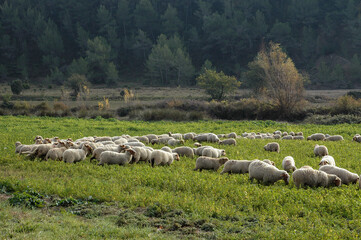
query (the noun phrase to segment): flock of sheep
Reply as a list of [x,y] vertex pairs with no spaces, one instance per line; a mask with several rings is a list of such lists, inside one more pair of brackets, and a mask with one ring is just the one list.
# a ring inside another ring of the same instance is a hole
[[[98,165],[111,164],[125,165],[142,161],[148,163],[153,167],[159,165],[171,165],[174,160],[179,161],[182,156],[192,158],[197,157],[194,170],[202,171],[204,169],[217,171],[224,164],[221,174],[227,173],[248,174],[250,181],[254,179],[267,185],[283,179],[287,185],[290,179],[290,172],[297,188],[306,186],[315,187],[322,187],[339,186],[343,184],[357,183],[359,175],[342,168],[336,166],[334,158],[328,154],[327,146],[315,144],[314,155],[322,157],[319,170],[306,166],[297,169],[293,157],[288,156],[283,159],[282,166],[283,170],[278,169],[273,162],[267,159],[263,160],[229,160],[224,149],[220,149],[210,146],[202,146],[202,142],[217,143],[221,145],[237,145],[236,139],[244,138],[251,139],[265,139],[304,140],[303,133],[274,131],[274,133],[244,133],[239,136],[235,133],[223,134],[205,133],[201,134],[191,133],[182,134],[178,133],[171,133],[159,135],[151,134],[132,137],[128,135],[109,137],[85,137],[73,141],[72,139],[46,138],[37,135],[34,140],[34,144],[27,145],[15,142],[15,152],[33,158],[40,158],[47,161],[51,159],[71,163],[82,161],[90,155],[90,161],[94,160],[98,161]],[[343,137],[339,135],[332,136],[320,133],[310,135],[306,140],[322,141],[342,141]],[[280,152],[280,146],[276,141],[264,145],[265,151]],[[182,145],[186,140],[194,140],[196,148],[181,146],[172,149],[168,146]],[[148,144],[166,144],[160,149],[154,149]],[[361,142],[361,136],[357,134],[353,137],[353,141]],[[361,181],[359,183],[361,189]]]

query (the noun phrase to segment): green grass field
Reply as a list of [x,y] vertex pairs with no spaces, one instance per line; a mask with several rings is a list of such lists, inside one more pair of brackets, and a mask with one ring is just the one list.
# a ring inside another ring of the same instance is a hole
[[[168,167],[151,167],[146,163],[124,166],[108,166],[100,167],[88,160],[75,164],[67,164],[60,162],[31,161],[24,156],[19,156],[14,153],[14,142],[19,141],[25,144],[30,144],[36,135],[76,139],[85,136],[113,136],[127,134],[135,136],[151,133],[160,134],[170,132],[202,132],[227,133],[234,131],[239,134],[244,132],[303,131],[305,136],[318,132],[333,134],[341,134],[346,140],[342,142],[324,142],[337,165],[359,174],[361,173],[361,144],[352,142],[352,136],[357,133],[361,133],[361,125],[351,125],[345,124],[332,126],[312,125],[297,125],[267,121],[248,121],[160,122],[129,122],[112,119],[99,119],[89,120],[68,118],[0,117],[0,189],[9,186],[16,191],[22,192],[30,188],[37,192],[47,196],[45,207],[33,210],[22,207],[14,207],[9,204],[9,194],[0,194],[0,223],[0,238],[57,239],[67,236],[66,239],[123,238],[157,238],[253,239],[258,238],[283,239],[289,238],[306,239],[312,238],[349,239],[359,238],[361,234],[361,193],[355,185],[327,189],[321,188],[296,189],[292,180],[287,187],[281,181],[272,186],[265,186],[248,182],[248,175],[221,175],[217,172],[194,172],[195,159],[184,158]],[[279,169],[284,157],[290,155],[294,157],[297,167],[308,165],[318,169],[319,158],[313,155],[314,142],[277,140],[282,148],[279,154],[264,151],[263,145],[274,140],[251,140],[237,139],[237,146],[224,146],[229,159],[271,159]],[[82,200],[81,204],[65,207],[55,206],[55,199],[71,198]],[[194,146],[191,141],[185,145]]]

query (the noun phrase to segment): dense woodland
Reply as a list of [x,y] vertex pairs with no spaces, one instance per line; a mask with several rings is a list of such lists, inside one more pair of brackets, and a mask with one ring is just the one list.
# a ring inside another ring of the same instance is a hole
[[168,86],[173,85],[193,85],[204,64],[242,79],[250,61],[254,59],[261,46],[270,41],[280,43],[300,71],[309,73],[312,87],[338,88],[361,87],[361,0],[240,0],[95,0],[0,0],[0,72],[2,81],[11,81],[15,78],[28,79],[32,82],[62,84],[70,78],[86,80],[93,84],[104,84],[113,85],[122,81],[138,81],[143,84]]

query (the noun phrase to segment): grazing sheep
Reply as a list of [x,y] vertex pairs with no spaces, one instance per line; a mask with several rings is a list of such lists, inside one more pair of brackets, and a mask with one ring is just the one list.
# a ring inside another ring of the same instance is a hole
[[243,174],[248,173],[249,166],[252,161],[248,160],[228,160],[224,165],[224,167],[221,173],[222,174],[227,173],[229,174],[234,173]]
[[333,157],[329,155],[325,155],[327,156],[324,156],[321,160],[319,164],[319,166],[328,165],[336,166],[335,163],[335,161]]
[[263,138],[262,135],[258,135],[260,134],[254,136],[256,140],[257,139],[262,139]]
[[197,142],[195,142],[194,145],[195,146],[198,148],[198,147],[202,147],[202,144],[201,144]]
[[361,143],[361,136],[358,134],[357,134],[353,137],[353,141],[355,141],[359,143]]
[[315,133],[317,134],[312,134],[312,135],[307,137],[307,140],[320,141],[324,140],[326,137],[324,134],[320,133]]
[[62,147],[58,148],[53,148],[48,151],[45,157],[45,160],[48,161],[49,159],[53,160],[57,160],[62,161],[63,159],[63,154],[66,149],[67,151],[67,148],[65,147]]
[[179,140],[183,140],[183,135],[179,133],[176,133],[174,134],[170,132],[169,133],[168,132],[169,136],[174,138],[175,139]]
[[100,162],[97,164],[100,165],[109,164],[113,164],[124,165],[130,162],[135,153],[136,152],[131,149],[126,149],[124,153],[120,153],[109,151],[105,151],[101,153],[100,158]]
[[195,135],[194,133],[186,133],[185,135],[184,133],[183,139],[186,140],[194,140],[192,139],[196,136]]
[[193,139],[194,141],[203,142],[207,141],[208,133],[204,134],[202,134],[196,135]]
[[194,154],[200,156],[202,155],[202,151],[206,148],[214,148],[211,146],[201,146],[197,148],[193,148]]
[[120,138],[115,140],[114,143],[117,145],[123,145],[128,142],[128,140],[122,137]]
[[288,135],[295,136],[295,132],[292,131],[288,133],[290,134]]
[[351,184],[356,184],[359,179],[359,176],[356,174],[349,171],[345,169],[334,166],[328,165],[324,165],[320,167],[319,170],[325,172],[329,174],[333,174],[337,176],[341,179],[342,184],[349,185],[347,184],[353,183]]
[[145,135],[149,140],[150,143],[153,139],[158,139],[158,136],[154,134],[147,134],[149,135]]
[[216,134],[210,133],[209,133],[207,137],[207,142],[218,143],[220,140]]
[[317,156],[322,156],[320,157],[328,155],[328,150],[326,146],[322,145],[320,145],[316,144],[314,148],[314,154]]
[[127,139],[128,143],[139,143],[140,141],[136,138],[131,138]]
[[119,152],[124,148],[121,146],[125,146],[123,145],[115,146],[109,145],[105,145],[107,146],[99,147],[93,150],[92,155],[90,159],[91,160],[95,159],[100,160],[100,156],[102,152],[107,151]]
[[178,147],[173,149],[172,151],[173,153],[177,153],[180,156],[185,156],[191,158],[195,157],[194,156],[194,152],[192,148],[185,146],[181,147]]
[[17,141],[15,144],[15,153],[19,153],[21,148],[23,145],[22,146],[21,142]]
[[123,145],[125,145],[133,147],[144,147],[145,145],[143,143],[139,142],[128,142]]
[[294,158],[291,156],[287,156],[283,159],[282,163],[282,167],[285,171],[290,172],[291,172],[292,169],[293,173],[297,168],[296,169]]
[[277,134],[276,134],[272,137],[275,139],[281,139],[283,137],[281,135]]
[[221,158],[214,158],[202,156],[200,157],[198,157],[196,161],[196,165],[194,171],[195,171],[199,170],[200,172],[204,169],[208,170],[212,170],[217,171],[221,165],[222,165],[228,161],[228,158],[225,157]]
[[272,161],[268,159],[265,159],[262,161],[270,165],[275,166],[275,163]]
[[24,152],[24,154],[26,153],[28,157],[32,158],[36,158],[37,157],[43,159],[44,159],[48,151],[53,148],[57,147],[57,144],[53,143],[54,144],[40,144],[30,152]]
[[144,136],[138,136],[140,137],[136,137],[136,139],[145,144],[149,144],[149,140],[148,137]]
[[287,135],[283,137],[282,136],[282,140],[292,140],[295,138],[291,135]]
[[331,136],[330,136],[326,138],[325,137],[325,141],[342,141],[345,139],[340,135],[335,135]]
[[142,147],[133,147],[131,148],[135,153],[132,158],[130,162],[131,163],[138,163],[139,161],[143,161],[148,162],[150,160],[151,152],[150,150]]
[[151,144],[167,144],[169,140],[176,140],[172,137],[166,136],[168,137],[163,137],[156,139],[151,140]]
[[237,145],[237,143],[235,139],[231,138],[227,139],[226,139],[219,142],[219,144],[224,145],[235,145],[233,146]]
[[279,153],[280,151],[280,145],[276,142],[271,142],[264,146],[264,149],[267,151],[275,152]]
[[237,138],[237,134],[235,132],[231,132],[231,133],[225,135],[225,137],[229,138],[233,138],[236,139]]
[[173,139],[169,139],[171,140],[168,140],[167,144],[170,146],[183,145],[184,145],[184,140]]
[[337,186],[341,186],[341,179],[335,175],[333,174],[328,174],[322,171],[316,170],[308,166],[300,168],[295,171],[294,171],[292,176],[296,187],[298,188],[307,186],[312,187],[324,187]]
[[168,165],[168,166],[175,160],[179,161],[179,155],[176,153],[171,153],[160,150],[154,150],[151,154],[150,160],[152,168],[153,167],[157,165]]
[[84,160],[90,151],[91,151],[91,147],[87,144],[85,144],[82,149],[68,149],[64,151],[63,156],[63,161],[66,163],[73,163],[78,162]]
[[160,150],[162,150],[167,152],[172,153],[172,149],[169,147],[167,146],[162,147]]
[[202,152],[202,156],[212,157],[214,158],[218,158],[222,156],[225,156],[226,154],[225,150],[223,149],[218,149],[211,147],[213,148],[204,148]]
[[253,135],[249,135],[245,137],[248,139],[252,139],[251,140],[255,139],[255,136]]
[[252,182],[255,178],[258,182],[262,181],[264,185],[265,184],[273,184],[277,181],[280,180],[284,180],[286,185],[290,184],[289,183],[289,175],[286,171],[282,170],[280,170],[274,166],[271,165],[259,160],[255,160],[250,163],[249,168],[249,178]]
[[276,135],[282,135],[282,132],[280,130],[276,130],[276,132],[275,130],[273,134]]
[[298,132],[294,135],[299,136],[303,136],[303,132]]
[[225,134],[217,134],[217,137],[220,138],[225,138]]
[[96,142],[111,141],[112,141],[112,138],[107,136],[103,136],[105,137],[94,137],[94,141]]
[[249,134],[246,132],[245,132],[240,135],[243,137],[247,137]]
[[293,137],[293,140],[304,140],[304,136],[297,135]]

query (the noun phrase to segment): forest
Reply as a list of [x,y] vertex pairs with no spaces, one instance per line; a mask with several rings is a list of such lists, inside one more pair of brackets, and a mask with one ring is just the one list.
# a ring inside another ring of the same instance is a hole
[[263,45],[271,41],[279,44],[293,61],[299,71],[307,73],[311,79],[307,88],[356,88],[361,86],[361,4],[359,0],[245,0],[239,1],[229,0],[59,0],[0,0],[0,81],[9,82],[17,78],[33,83],[62,85],[69,79],[82,79],[96,85],[101,84],[112,86],[122,82],[138,82],[145,85],[162,86],[191,86],[204,65],[211,66],[218,70],[242,80],[245,76],[249,64]]

